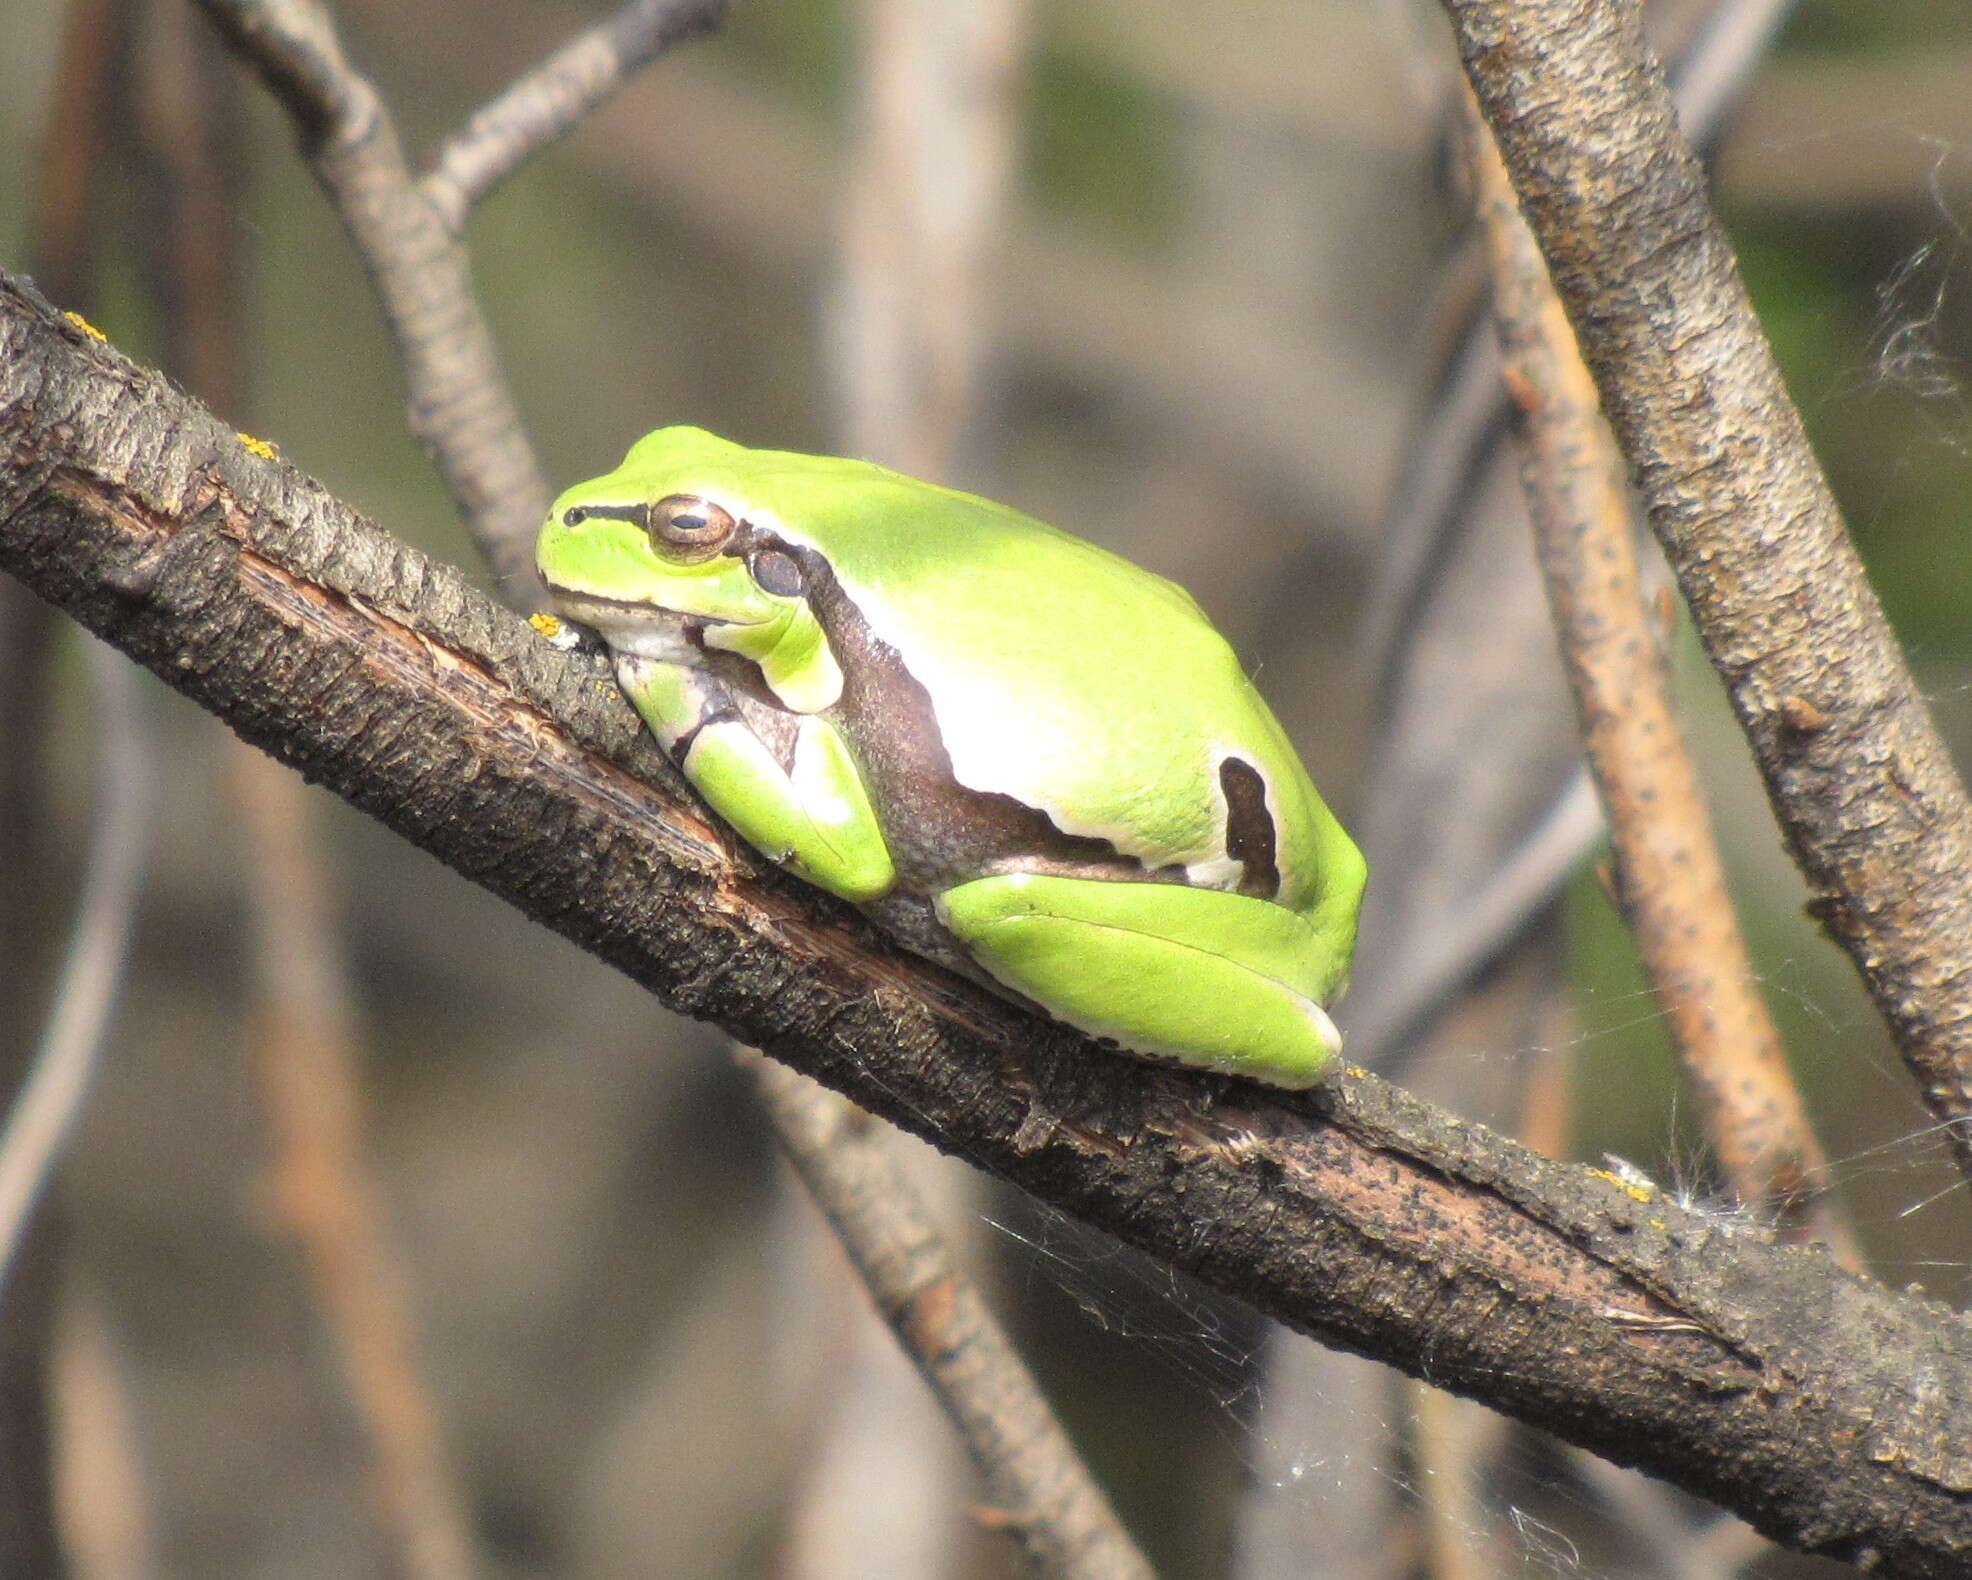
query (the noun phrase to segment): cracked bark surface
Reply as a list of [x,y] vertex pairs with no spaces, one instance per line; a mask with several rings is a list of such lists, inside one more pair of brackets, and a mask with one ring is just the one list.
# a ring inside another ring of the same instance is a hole
[[1972,1552],[1972,1451],[1961,1431],[1972,1401],[1972,1328],[1942,1305],[1849,1276],[1818,1251],[1788,1249],[1589,1170],[1553,1163],[1354,1071],[1309,1097],[1155,1068],[1108,1053],[890,948],[849,909],[766,867],[692,803],[595,658],[559,654],[453,574],[388,538],[299,472],[260,455],[163,380],[134,366],[17,282],[0,279],[0,565],[267,749],[634,978],[675,1009],[710,1020],[907,1128],[1322,1340],[1370,1354],[1725,1504],[1783,1543],[1918,1577],[1962,1573]]

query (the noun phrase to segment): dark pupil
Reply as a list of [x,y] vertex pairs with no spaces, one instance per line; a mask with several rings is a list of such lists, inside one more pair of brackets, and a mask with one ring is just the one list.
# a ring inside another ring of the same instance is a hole
[[673,529],[685,533],[691,533],[703,530],[708,526],[707,518],[700,514],[688,513],[680,513],[672,516],[669,521]]

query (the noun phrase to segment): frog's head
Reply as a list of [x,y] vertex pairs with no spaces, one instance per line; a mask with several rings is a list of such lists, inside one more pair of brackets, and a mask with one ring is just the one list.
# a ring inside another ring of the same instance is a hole
[[613,650],[682,663],[702,662],[706,647],[738,653],[758,664],[769,687],[791,709],[815,713],[840,696],[842,676],[807,598],[807,577],[794,549],[750,523],[743,458],[752,452],[694,428],[661,429],[636,444],[616,470],[567,490],[554,503],[537,541],[537,563],[559,614],[596,630]]

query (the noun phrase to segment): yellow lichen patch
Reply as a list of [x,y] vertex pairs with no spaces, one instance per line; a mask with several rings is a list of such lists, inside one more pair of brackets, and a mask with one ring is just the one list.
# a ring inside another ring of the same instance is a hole
[[1588,1172],[1615,1185],[1638,1202],[1647,1202],[1653,1199],[1654,1192],[1614,1173],[1606,1170],[1592,1168]]
[[1365,1078],[1370,1073],[1362,1067],[1352,1065],[1344,1066],[1343,1073],[1353,1079]]
[[253,454],[265,460],[274,460],[278,458],[278,452],[275,445],[244,432],[236,432],[236,437],[243,447]]
[[89,337],[100,342],[107,342],[107,336],[76,311],[68,310],[62,315],[65,320]]
[[561,629],[561,621],[553,615],[544,612],[529,615],[529,624],[543,637],[552,640],[558,635]]

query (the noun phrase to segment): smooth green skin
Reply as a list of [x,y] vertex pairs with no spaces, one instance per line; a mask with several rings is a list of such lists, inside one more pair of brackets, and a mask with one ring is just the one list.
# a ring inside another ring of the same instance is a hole
[[[739,718],[719,717],[698,730],[681,765],[695,786],[756,847],[808,880],[860,904],[905,891],[896,869],[918,845],[868,791],[858,763],[880,745],[846,735],[840,661],[805,596],[768,593],[735,554],[685,564],[636,522],[592,516],[570,524],[569,510],[623,509],[681,494],[710,498],[739,519],[823,555],[856,610],[926,691],[957,781],[1043,811],[1064,833],[1103,838],[1150,870],[1184,867],[1187,882],[1115,881],[1004,869],[963,876],[924,898],[984,972],[1071,1024],[1142,1054],[1297,1088],[1315,1084],[1332,1066],[1340,1039],[1321,1007],[1345,986],[1366,868],[1228,647],[1183,590],[1101,549],[1005,507],[853,460],[749,449],[681,426],[647,434],[614,472],[566,491],[556,502],[539,539],[538,562],[563,614],[598,631],[617,656],[619,679],[655,734],[670,748],[710,711],[706,659],[678,635],[679,616],[709,617],[703,641],[751,660],[778,703],[802,719],[790,773]],[[1228,853],[1220,761],[1232,753],[1264,775],[1281,883],[1274,900],[1236,893],[1242,868]]]

